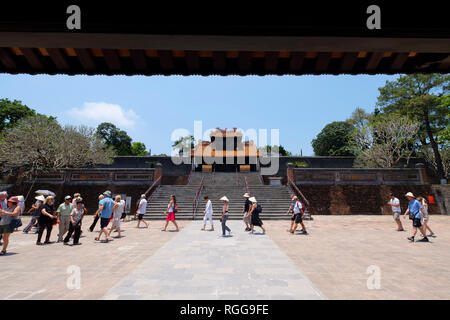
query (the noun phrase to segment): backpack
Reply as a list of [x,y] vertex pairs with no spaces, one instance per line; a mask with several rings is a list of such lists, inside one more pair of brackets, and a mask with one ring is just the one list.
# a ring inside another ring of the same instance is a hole
[[262,212],[262,208],[261,205],[258,204],[255,210],[258,214]]

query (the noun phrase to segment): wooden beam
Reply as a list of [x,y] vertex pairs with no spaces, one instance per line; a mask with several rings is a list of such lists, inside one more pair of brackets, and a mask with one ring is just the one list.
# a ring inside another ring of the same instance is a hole
[[329,52],[320,52],[317,57],[316,60],[316,70],[319,71],[326,71],[328,67],[331,57],[331,53]]
[[144,50],[138,50],[132,49],[134,50],[130,50],[130,56],[135,69],[142,70],[148,69],[147,68],[147,63]]
[[160,64],[163,69],[165,70],[169,70],[174,68],[173,60],[172,55],[172,51],[170,50],[158,50],[158,55],[160,60]]
[[246,71],[250,70],[252,65],[252,53],[248,51],[240,51],[239,54],[238,61],[239,69]]
[[213,65],[215,70],[217,70],[222,71],[226,69],[226,52],[222,51],[214,51],[213,54]]
[[341,66],[341,71],[346,72],[351,72],[358,58],[358,52],[348,52],[346,53],[345,53],[343,59],[342,57]]
[[113,70],[117,70],[121,69],[121,66],[120,59],[115,49],[104,49],[102,50],[103,52],[104,58],[109,69]]
[[300,71],[303,65],[303,62],[305,57],[305,53],[303,52],[293,52],[291,55],[290,65],[290,69],[294,71]]
[[366,65],[366,70],[375,70],[378,66],[383,57],[384,53],[382,52],[372,52],[370,56],[368,61]]
[[93,48],[116,49],[121,48],[136,49],[185,50],[220,51],[278,51],[307,52],[396,52],[441,53],[450,53],[450,38],[415,38],[359,37],[333,37],[259,36],[179,35],[170,35],[95,33],[72,33],[62,32],[58,33],[42,32],[0,32],[0,47],[64,48]]
[[70,67],[60,49],[56,48],[47,48],[47,51],[51,59],[55,65],[59,70],[66,70],[70,69]]
[[407,61],[409,54],[410,53],[397,53],[391,65],[391,69],[394,70],[401,70],[401,69],[406,61]]
[[186,57],[185,57],[188,69],[191,70],[198,70],[200,67],[200,61],[199,56],[197,51],[193,51],[189,50],[185,52]]
[[37,54],[36,54],[32,48],[20,48],[20,49],[24,56],[26,60],[33,69],[44,69],[44,67],[40,59]]
[[0,48],[0,62],[8,69],[14,69],[16,68],[16,64],[10,53],[9,53],[7,49],[3,48]]
[[265,61],[265,69],[271,71],[272,71],[276,70],[278,62],[278,60],[279,52],[266,52]]
[[74,49],[77,55],[78,60],[83,68],[84,70],[88,71],[95,70],[96,68],[95,63],[93,59],[89,50],[85,49],[80,49],[76,48]]

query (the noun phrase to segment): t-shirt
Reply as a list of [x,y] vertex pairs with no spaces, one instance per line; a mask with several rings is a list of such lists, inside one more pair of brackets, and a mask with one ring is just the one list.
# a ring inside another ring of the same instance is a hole
[[213,211],[211,199],[210,201],[209,198],[206,204],[205,211],[206,209],[206,214],[213,214]]
[[414,217],[417,219],[421,219],[422,217],[422,215],[420,209],[423,208],[422,204],[417,200],[412,200],[414,201],[409,201],[409,207],[410,213],[414,214]]
[[77,223],[82,220],[81,219],[84,213],[84,209],[82,207],[79,211],[78,208],[73,208],[71,211],[70,215],[72,216],[75,223]]
[[251,201],[248,199],[246,199],[244,207],[244,212],[249,212],[250,207],[251,205]]
[[42,210],[45,209],[47,213],[51,214],[52,216],[54,213],[54,209],[53,205],[45,204],[44,204],[39,207],[40,216],[39,217],[39,222],[40,224],[49,223],[53,221],[53,219],[42,213]]
[[[1,219],[0,220],[0,225],[9,225],[14,218],[15,218],[14,216],[6,215],[2,215]],[[13,212],[16,208],[16,206],[13,207],[4,209],[2,210],[9,212]]]
[[400,213],[401,211],[401,210],[400,206],[396,207],[392,205],[396,204],[394,205],[400,204],[399,199],[397,198],[393,198],[395,199],[391,199],[390,202],[392,204],[391,209],[392,207],[392,212],[396,213]]
[[60,204],[57,210],[58,213],[60,213],[60,216],[63,217],[69,217],[71,214],[72,209],[74,208],[72,204],[70,202],[67,206],[65,202]]
[[145,214],[146,211],[147,201],[146,199],[141,199],[139,203],[140,208],[138,212],[140,214]]
[[101,200],[99,204],[103,206],[103,208],[100,215],[102,217],[100,218],[105,218],[109,219],[111,217],[112,213],[112,208],[114,204],[114,201],[109,197],[105,197],[105,198]]
[[302,206],[301,202],[299,201],[297,201],[293,206],[293,210],[295,214],[299,214],[301,212]]
[[118,203],[118,205],[115,210],[114,213],[114,217],[115,219],[119,218],[120,219],[124,211],[125,206],[125,202],[124,200],[120,200]]

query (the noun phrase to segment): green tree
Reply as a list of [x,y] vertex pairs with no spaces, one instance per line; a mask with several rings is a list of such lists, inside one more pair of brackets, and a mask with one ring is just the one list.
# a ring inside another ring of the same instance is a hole
[[140,142],[133,142],[131,146],[131,151],[133,155],[138,156],[147,156],[150,154],[146,149],[146,147],[144,143]]
[[315,139],[312,140],[312,145],[315,155],[320,156],[349,156],[353,155],[351,151],[351,135],[355,127],[351,123],[344,121],[335,121],[325,126]]
[[194,141],[194,136],[190,135],[188,136],[182,137],[175,141],[172,145],[173,149],[178,151],[180,155],[183,154],[183,150],[188,151],[189,151],[195,148]]
[[17,100],[11,101],[7,99],[0,99],[0,132],[4,130],[12,127],[21,119],[29,116],[33,116],[37,113],[34,110],[25,105],[20,101]]
[[447,118],[449,106],[443,98],[448,94],[450,86],[450,76],[438,74],[412,74],[399,77],[396,81],[387,81],[384,87],[379,88],[380,94],[378,98],[377,104],[381,109],[381,113],[395,114],[405,116],[414,121],[418,121],[421,125],[418,135],[418,139],[423,146],[430,144],[434,154],[439,178],[445,178],[445,173],[437,139],[441,131],[448,127],[450,123],[448,116]]
[[100,124],[99,124],[97,128],[96,133],[104,142],[108,146],[112,147],[115,151],[117,155],[133,155],[131,148],[132,144],[132,140],[130,136],[124,131],[119,129],[114,124],[105,122]]
[[[278,152],[280,156],[292,156],[292,153],[288,151],[281,145],[279,146],[275,146],[273,147],[278,147]],[[272,146],[268,145],[267,146],[260,148],[260,150],[264,150],[268,153],[270,153],[272,150]]]

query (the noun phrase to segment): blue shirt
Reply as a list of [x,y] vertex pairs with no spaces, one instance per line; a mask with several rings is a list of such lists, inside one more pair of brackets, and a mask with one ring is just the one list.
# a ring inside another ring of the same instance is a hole
[[417,219],[421,219],[422,217],[422,215],[420,209],[423,208],[422,204],[417,200],[412,200],[414,201],[409,201],[409,205],[408,205],[410,212],[411,213],[415,215],[413,216]]
[[101,212],[101,218],[110,218],[112,214],[112,210],[114,203],[114,202],[110,197],[106,197],[100,201],[100,205],[103,205],[103,208]]

